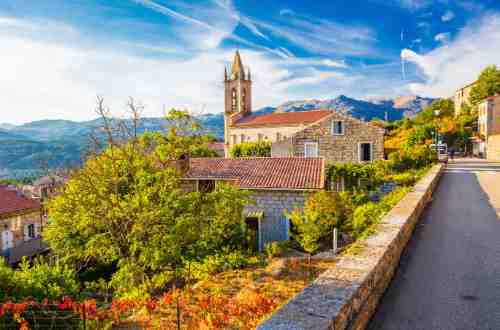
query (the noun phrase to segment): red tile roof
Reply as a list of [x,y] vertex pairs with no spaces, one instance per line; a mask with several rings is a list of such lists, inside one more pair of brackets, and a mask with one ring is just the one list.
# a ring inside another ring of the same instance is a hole
[[38,201],[29,198],[21,194],[15,190],[9,188],[5,186],[0,186],[0,215],[15,213],[23,211],[36,210],[40,208],[40,205]]
[[238,186],[245,189],[308,190],[322,189],[324,186],[324,173],[325,167],[323,158],[301,158],[297,157],[281,158],[262,157],[260,158],[243,158],[239,159],[219,158],[194,158],[190,160],[190,168],[185,177],[188,179],[208,179],[235,180]]
[[246,127],[250,126],[273,125],[287,125],[310,124],[318,121],[324,118],[333,113],[333,110],[314,110],[312,111],[294,112],[274,113],[262,115],[249,115],[237,120],[231,125],[234,127]]

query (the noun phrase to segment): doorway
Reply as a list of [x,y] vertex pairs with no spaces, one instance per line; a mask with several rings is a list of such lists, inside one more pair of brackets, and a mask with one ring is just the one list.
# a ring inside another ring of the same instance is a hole
[[3,230],[2,233],[1,237],[2,239],[2,251],[5,251],[9,249],[14,247],[13,234],[14,233],[10,230]]
[[247,248],[252,251],[257,253],[260,249],[260,219],[257,217],[248,217],[245,219],[246,225],[246,240]]

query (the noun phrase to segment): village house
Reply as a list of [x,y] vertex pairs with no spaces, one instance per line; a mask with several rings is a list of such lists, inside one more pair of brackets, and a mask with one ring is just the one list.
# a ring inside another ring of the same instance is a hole
[[225,98],[225,115],[224,132],[225,154],[229,158],[229,151],[232,146],[245,142],[268,141],[272,143],[272,157],[322,157],[328,162],[368,162],[384,158],[384,129],[353,117],[331,110],[318,110],[298,112],[277,112],[269,114],[253,114],[251,101],[252,91],[252,83],[250,70],[245,71],[239,52],[237,51],[229,74],[226,68],[224,74]]
[[46,249],[46,245],[41,240],[40,234],[45,221],[42,216],[41,211],[41,205],[39,201],[26,197],[14,187],[10,186],[0,186],[0,253],[10,264],[19,262],[23,256],[31,257]]
[[23,186],[22,190],[25,195],[31,198],[43,200],[50,198],[55,196],[60,188],[65,184],[66,180],[64,177],[57,175],[53,174],[49,174],[38,179],[34,181],[32,185]]
[[471,89],[476,85],[477,81],[475,81],[459,89],[455,92],[454,102],[455,110],[455,116],[457,116],[460,114],[462,107],[466,105],[470,105],[470,101],[469,101]]
[[310,158],[294,157],[278,158],[266,157],[264,158],[244,158],[240,159],[222,158],[197,158],[182,160],[188,164],[182,166],[184,173],[183,185],[186,191],[192,191],[209,192],[217,188],[218,184],[222,182],[234,185],[242,189],[250,191],[255,204],[250,204],[245,207],[244,214],[249,232],[256,250],[262,250],[267,242],[288,240],[290,223],[286,215],[296,207],[303,208],[305,201],[310,194],[323,189],[325,185],[325,161],[321,158]]
[[480,154],[484,157],[490,160],[500,160],[500,94],[487,98],[478,104],[478,131],[480,139],[478,145]]

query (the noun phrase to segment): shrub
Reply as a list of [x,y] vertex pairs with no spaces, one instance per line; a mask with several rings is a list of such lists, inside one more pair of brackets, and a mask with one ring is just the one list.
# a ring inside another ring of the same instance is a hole
[[27,260],[23,260],[19,268],[15,270],[10,269],[4,262],[0,263],[0,302],[11,299],[16,301],[24,298],[31,297],[40,300],[46,298],[51,300],[60,299],[64,296],[71,296],[75,297],[79,294],[80,288],[76,273],[73,269],[68,266],[58,262],[53,265],[49,265],[41,259],[36,259],[31,266]]
[[271,142],[267,141],[260,141],[258,142],[245,142],[232,146],[229,152],[231,156],[236,158],[241,157],[271,157]]
[[369,202],[357,207],[354,211],[352,219],[352,232],[353,236],[358,237],[365,234],[374,224],[378,223],[379,220],[406,195],[410,188],[399,188],[383,197],[381,201],[378,203]]
[[419,145],[411,148],[401,148],[398,152],[394,152],[389,156],[390,166],[392,170],[398,172],[402,172],[411,169],[419,169],[428,166],[433,163],[437,162],[437,153],[428,146],[424,145]]
[[303,211],[297,208],[289,215],[292,223],[297,232],[291,234],[307,253],[314,253],[319,247],[318,241],[323,237],[333,232],[333,228],[341,226],[348,219],[349,210],[344,208],[344,198],[338,193],[326,191],[321,191],[310,196],[306,202]]
[[392,181],[398,184],[398,185],[407,186],[413,186],[418,179],[418,177],[415,173],[411,172],[404,172],[402,173],[396,174],[391,177]]
[[184,269],[189,272],[188,277],[199,280],[201,279],[205,279],[211,275],[224,271],[234,269],[242,268],[248,264],[248,258],[243,252],[239,251],[234,251],[230,252],[226,249],[221,253],[217,254],[208,256],[199,262],[192,262]]

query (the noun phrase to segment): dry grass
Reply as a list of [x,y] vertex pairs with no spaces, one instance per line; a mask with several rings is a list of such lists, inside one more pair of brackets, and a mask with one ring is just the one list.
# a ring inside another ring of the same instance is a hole
[[160,306],[147,317],[151,328],[172,329],[177,329],[177,308],[176,299],[178,299],[181,313],[181,329],[254,329],[261,322],[299,293],[321,273],[334,266],[335,262],[331,260],[318,260],[312,259],[310,265],[307,258],[275,258],[265,261],[254,258],[249,266],[242,269],[228,271],[214,275],[207,279],[198,282],[194,285],[183,289],[178,295],[167,293],[159,302]]

